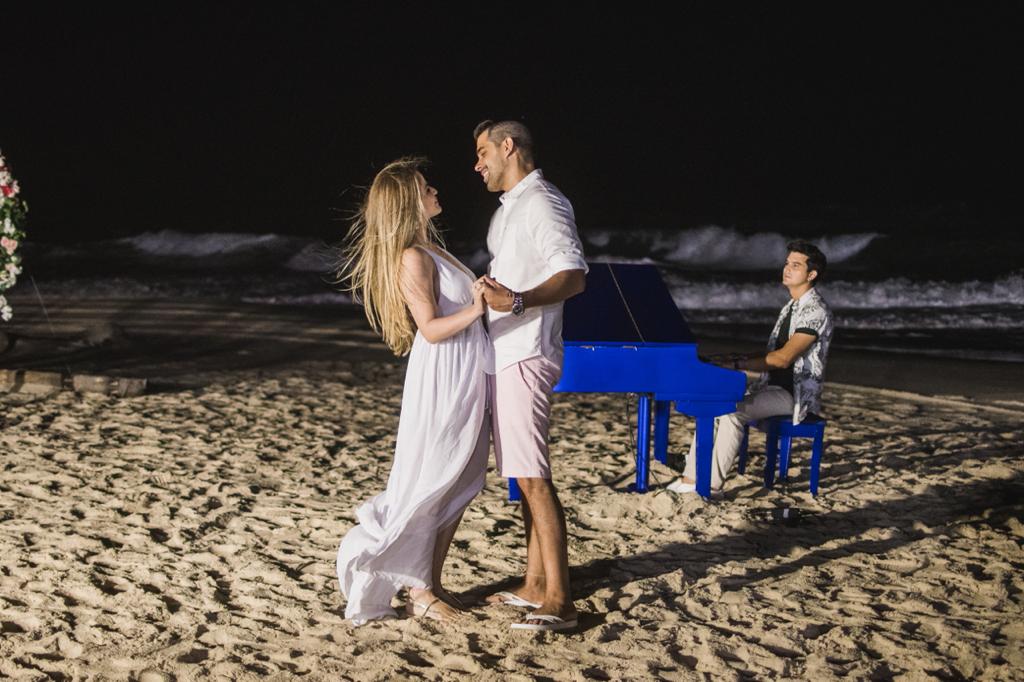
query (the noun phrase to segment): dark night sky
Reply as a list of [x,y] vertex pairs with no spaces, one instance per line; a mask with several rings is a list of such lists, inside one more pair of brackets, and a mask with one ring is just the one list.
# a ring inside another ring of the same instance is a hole
[[160,229],[294,233],[330,237],[340,230],[335,209],[351,209],[356,195],[344,189],[370,181],[374,168],[403,153],[426,153],[435,163],[428,176],[440,189],[448,224],[459,237],[481,236],[495,202],[474,174],[471,129],[483,117],[519,116],[535,130],[543,169],[575,203],[581,227],[686,226],[690,221],[747,222],[813,217],[838,208],[857,219],[907,207],[957,203],[1012,219],[1016,154],[1010,145],[1021,119],[1009,100],[1020,89],[1019,24],[1010,14],[939,5],[864,14],[860,7],[789,15],[768,10],[580,15],[566,10],[454,13],[433,5],[384,13],[303,2],[299,9],[257,10],[233,3],[189,10],[177,3],[162,11],[35,8],[3,12],[0,144],[32,204],[32,238],[67,242]]

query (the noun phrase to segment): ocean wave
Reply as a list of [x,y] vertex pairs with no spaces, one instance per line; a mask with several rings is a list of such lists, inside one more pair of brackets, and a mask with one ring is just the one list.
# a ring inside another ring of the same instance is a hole
[[[787,254],[786,245],[793,237],[774,232],[743,234],[735,229],[710,225],[697,228],[682,230],[609,230],[588,232],[583,235],[590,254],[620,256],[627,259],[650,258],[661,262],[690,267],[727,270],[759,270],[780,268]],[[831,263],[843,263],[853,258],[869,246],[881,234],[872,232],[828,236],[820,236],[809,240],[824,252]]]
[[849,343],[842,345],[845,350],[865,350],[878,352],[960,359],[965,360],[973,360],[1020,363],[1024,362],[1024,353],[1012,350],[999,350],[960,348],[925,348],[917,347],[903,348],[896,346],[882,344],[862,343]]
[[335,271],[339,265],[340,253],[335,249],[320,241],[310,241],[284,263],[284,267],[290,270],[298,272],[321,273],[327,273]]
[[[43,300],[56,299],[82,300],[93,299],[162,299],[213,300],[255,302],[282,305],[309,305],[351,303],[352,298],[347,294],[339,291],[337,286],[321,276],[305,273],[280,272],[269,277],[262,273],[242,275],[234,274],[206,274],[185,276],[107,277],[76,277],[56,279],[40,279],[36,284]],[[35,298],[30,282],[20,282],[12,291],[19,296]]]
[[236,233],[187,233],[174,230],[164,230],[156,232],[148,232],[116,241],[121,244],[127,245],[144,254],[158,256],[206,257],[215,255],[236,254],[249,251],[263,251],[288,250],[295,246],[297,240],[303,242],[303,238],[290,237],[274,234]]
[[[1014,273],[990,282],[974,280],[963,282],[929,281],[915,281],[905,278],[897,278],[880,281],[838,281],[822,282],[819,290],[833,309],[915,309],[932,308],[939,309],[991,305],[1024,306],[1024,273]],[[690,282],[677,274],[669,273],[667,279],[675,302],[682,310],[779,309],[787,297],[785,289],[778,283]]]
[[463,264],[473,271],[479,273],[485,272],[490,261],[490,254],[486,248],[480,248],[468,254],[460,254],[457,256]]
[[[854,310],[839,310],[834,312],[836,328],[867,330],[925,330],[936,331],[944,329],[1014,331],[1024,329],[1024,309],[1005,306],[997,307],[973,306],[959,309],[907,308],[880,311]],[[684,311],[687,319],[693,322],[732,325],[757,325],[767,327],[773,324],[777,316],[777,310],[710,310],[693,309]]]
[[351,295],[343,292],[324,292],[320,293],[300,294],[289,294],[262,296],[243,296],[241,300],[247,303],[257,303],[273,305],[331,305],[350,304],[354,302]]

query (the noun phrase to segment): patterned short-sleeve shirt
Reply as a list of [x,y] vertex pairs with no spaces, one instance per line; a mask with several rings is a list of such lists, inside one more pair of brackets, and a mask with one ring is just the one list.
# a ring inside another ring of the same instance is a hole
[[[767,345],[769,351],[775,350],[783,321],[792,305],[793,312],[787,337],[798,332],[813,334],[817,338],[804,353],[796,358],[793,364],[794,405],[793,424],[799,423],[810,413],[822,415],[821,397],[823,389],[826,361],[833,331],[833,316],[828,304],[813,286],[797,300],[788,302],[781,310]],[[761,390],[768,382],[768,373],[764,372],[752,387],[752,391]]]

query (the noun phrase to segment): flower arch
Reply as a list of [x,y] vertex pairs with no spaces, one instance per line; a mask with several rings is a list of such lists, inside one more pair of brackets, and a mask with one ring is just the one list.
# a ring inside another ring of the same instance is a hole
[[22,227],[28,210],[26,202],[21,198],[19,185],[13,176],[1,151],[0,154],[0,320],[6,322],[12,318],[14,312],[3,293],[13,287],[22,271],[21,266],[21,258],[18,251],[25,237]]

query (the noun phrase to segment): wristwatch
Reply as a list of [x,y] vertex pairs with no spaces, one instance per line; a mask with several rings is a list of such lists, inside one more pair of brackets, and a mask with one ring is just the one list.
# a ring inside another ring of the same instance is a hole
[[520,292],[512,292],[513,296],[513,300],[511,310],[512,314],[516,316],[520,316],[524,313],[525,309],[523,298],[523,294]]

